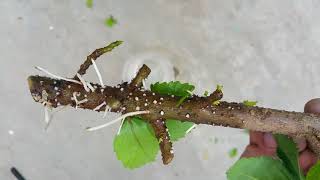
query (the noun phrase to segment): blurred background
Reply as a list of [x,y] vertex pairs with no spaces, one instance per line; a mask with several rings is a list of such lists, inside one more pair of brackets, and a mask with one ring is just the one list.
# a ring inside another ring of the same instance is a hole
[[[320,1],[276,0],[262,1],[220,0],[113,0],[95,0],[91,2],[86,0],[1,0],[0,5],[0,51],[1,55],[0,76],[1,87],[0,92],[0,179],[15,179],[9,170],[14,165],[28,180],[121,179],[159,179],[163,180],[176,179],[214,179],[221,180],[226,179],[225,172],[239,157],[248,141],[248,135],[244,130],[200,125],[182,140],[174,144],[175,158],[169,166],[162,165],[160,153],[157,161],[135,170],[125,169],[115,156],[112,143],[119,126],[118,124],[102,130],[90,133],[84,131],[85,127],[100,124],[118,115],[110,113],[104,120],[99,113],[68,108],[56,113],[49,129],[45,132],[44,111],[42,105],[34,102],[29,93],[26,79],[29,75],[44,74],[35,70],[33,66],[39,66],[62,76],[70,77],[74,75],[79,66],[92,51],[115,40],[123,40],[124,44],[117,48],[111,53],[103,56],[97,62],[105,82],[110,86],[125,80],[129,80],[144,62],[154,70],[147,82],[178,80],[193,83],[196,87],[195,93],[202,95],[205,90],[212,91],[218,83],[224,86],[224,100],[231,101],[258,100],[258,105],[289,110],[302,111],[305,102],[309,99],[320,96],[320,17]],[[92,67],[85,78],[92,81],[98,82]]]

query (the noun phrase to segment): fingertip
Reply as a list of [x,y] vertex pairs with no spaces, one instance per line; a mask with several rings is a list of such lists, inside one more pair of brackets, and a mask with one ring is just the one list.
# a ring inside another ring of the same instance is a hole
[[295,138],[296,145],[297,143],[298,151],[301,152],[307,148],[307,143],[305,139],[303,138],[297,138],[296,140]]
[[262,132],[255,131],[251,131],[249,132],[250,140],[250,144],[254,144],[260,146],[264,145],[263,144],[263,137],[264,133]]
[[273,149],[277,148],[277,144],[276,141],[271,133],[265,133],[263,137],[265,147]]
[[307,113],[320,113],[320,98],[317,98],[313,99],[307,102],[304,107],[304,112]]
[[310,150],[306,150],[302,152],[301,151],[299,158],[299,163],[301,168],[305,174],[306,174],[311,167],[316,163],[317,159],[316,155],[312,152]]

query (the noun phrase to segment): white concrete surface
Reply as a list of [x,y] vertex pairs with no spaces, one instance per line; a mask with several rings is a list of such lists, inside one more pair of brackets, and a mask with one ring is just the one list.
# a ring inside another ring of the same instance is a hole
[[[176,78],[193,83],[197,86],[197,93],[202,93],[206,90],[213,90],[217,83],[224,85],[225,99],[231,101],[258,100],[260,105],[291,110],[301,111],[305,102],[310,98],[320,96],[320,2],[308,0],[303,1],[293,0],[246,1],[234,0],[175,0],[171,1],[157,0],[116,0],[94,0],[94,9],[87,9],[84,0],[1,0],[0,5],[0,51],[1,55],[0,76],[0,114],[0,179],[14,179],[9,170],[11,166],[16,166],[28,180],[50,180],[61,179],[65,180],[110,179],[159,179],[166,180],[173,179],[196,180],[213,179],[225,179],[225,171],[236,159],[228,158],[228,151],[235,146],[242,151],[248,140],[248,136],[239,130],[218,127],[200,126],[180,142],[175,144],[175,160],[168,166],[163,166],[159,157],[157,161],[134,171],[125,169],[117,159],[113,151],[112,141],[118,126],[91,133],[83,132],[86,126],[104,122],[99,114],[88,111],[67,109],[57,114],[48,132],[44,131],[44,117],[42,105],[33,102],[28,90],[26,78],[30,75],[39,73],[33,67],[38,65],[64,76],[72,76],[86,56],[93,50],[115,40],[124,40],[125,44],[111,54],[102,57],[98,64],[105,80],[109,84],[114,84],[129,76],[136,64],[146,61],[154,70],[151,80],[169,80],[174,78],[173,66],[180,71]],[[120,23],[112,28],[104,27],[103,19],[112,14]],[[88,79],[97,80],[91,69]],[[218,138],[218,142],[214,143],[214,138]]]

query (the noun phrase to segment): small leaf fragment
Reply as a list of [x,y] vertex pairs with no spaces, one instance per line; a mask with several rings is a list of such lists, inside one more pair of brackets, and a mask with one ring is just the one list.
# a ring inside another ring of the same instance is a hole
[[308,172],[306,178],[306,180],[319,180],[320,178],[320,161],[318,161]]
[[230,158],[232,158],[236,157],[238,152],[237,149],[238,148],[233,148],[228,152],[230,153],[228,153]]
[[243,104],[246,106],[251,107],[256,106],[257,102],[258,101],[250,101],[246,100],[242,102],[244,103]]
[[183,137],[194,127],[194,123],[190,122],[184,122],[177,120],[170,119],[166,120],[166,125],[168,129],[170,137],[170,138],[172,141],[176,141]]
[[292,180],[292,178],[290,174],[286,168],[283,165],[280,160],[274,159],[271,157],[262,156],[264,157],[246,158],[242,158],[237,161],[227,172],[227,176],[228,180],[282,180]]
[[140,167],[150,162],[154,161],[159,150],[159,144],[156,138],[153,130],[148,123],[137,117],[130,118],[126,118],[124,121],[119,133],[115,138],[113,143],[114,149],[118,159],[123,163],[124,167],[131,169]]
[[117,20],[111,15],[109,17],[105,19],[105,25],[109,27],[113,27],[116,23],[117,25]]
[[86,4],[87,8],[92,8],[93,6],[93,0],[86,0]]

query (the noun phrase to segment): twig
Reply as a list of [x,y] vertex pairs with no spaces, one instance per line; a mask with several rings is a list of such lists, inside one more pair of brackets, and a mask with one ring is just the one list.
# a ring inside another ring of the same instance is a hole
[[[113,49],[123,43],[121,42],[123,41],[115,41],[107,46],[99,49],[97,49],[92,53],[88,56],[84,63],[80,66],[80,68],[77,72],[78,74],[83,75],[85,74],[87,69],[89,68],[92,63],[91,59],[92,60],[95,60],[102,55],[107,52],[109,52],[113,50]],[[74,78],[75,79],[79,78],[75,75]]]
[[[167,131],[167,128],[165,124],[165,119],[160,118],[162,119],[150,119],[150,121],[149,121],[155,132],[155,134],[159,142],[163,163],[164,164],[169,164],[172,160],[174,156],[172,148],[172,144],[170,140],[170,137]],[[133,89],[142,87],[144,83],[144,81],[148,76],[151,72],[150,68],[144,64],[143,65],[139,70],[129,85],[129,88]],[[139,100],[139,98],[135,96],[135,100]],[[159,112],[162,113],[164,112]]]
[[136,75],[132,81],[131,80],[130,86],[135,87],[141,87],[143,84],[143,80],[146,79],[151,72],[150,68],[144,64],[143,65],[142,67],[141,67]]
[[161,151],[163,164],[169,164],[172,160],[174,156],[172,145],[168,131],[167,127],[165,125],[165,120],[161,119],[158,119],[158,120],[150,122],[155,132],[155,134],[159,142],[160,148]]

